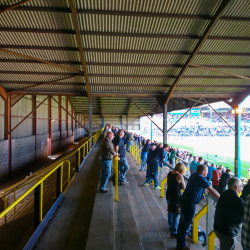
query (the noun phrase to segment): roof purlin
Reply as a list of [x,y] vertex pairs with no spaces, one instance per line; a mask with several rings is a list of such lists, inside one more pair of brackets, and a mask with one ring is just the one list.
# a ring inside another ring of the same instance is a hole
[[70,5],[71,7],[72,13],[72,17],[74,28],[76,33],[76,37],[77,43],[79,49],[80,57],[82,63],[84,74],[85,82],[87,90],[88,99],[90,104],[92,102],[91,97],[90,88],[89,83],[87,70],[85,62],[84,52],[83,51],[83,47],[81,39],[79,26],[77,16],[75,4],[75,0],[69,0]]

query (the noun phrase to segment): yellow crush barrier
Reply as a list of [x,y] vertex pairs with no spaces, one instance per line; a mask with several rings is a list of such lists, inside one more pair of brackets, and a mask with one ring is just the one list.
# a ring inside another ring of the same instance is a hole
[[119,201],[118,194],[118,159],[119,158],[115,157],[113,162],[114,164],[115,180],[115,196],[114,201],[118,202]]
[[198,223],[202,216],[208,212],[208,204],[206,204],[196,215],[193,220],[193,237],[192,239],[193,243],[199,243],[198,240]]
[[209,233],[208,238],[208,250],[214,250],[215,248],[215,244],[214,241],[215,243],[216,233],[215,235],[214,230],[213,230]]
[[167,175],[161,182],[161,196],[159,197],[164,198],[164,184],[165,184],[167,180]]
[[139,154],[138,159],[138,165],[140,165],[141,154]]

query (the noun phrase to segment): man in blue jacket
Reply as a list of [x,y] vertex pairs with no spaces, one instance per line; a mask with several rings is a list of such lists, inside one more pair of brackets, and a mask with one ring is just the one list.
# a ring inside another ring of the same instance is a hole
[[125,176],[129,168],[129,166],[126,157],[126,149],[122,139],[124,135],[124,131],[123,130],[119,130],[116,141],[115,141],[114,145],[115,147],[118,146],[118,152],[120,156],[120,158],[118,162],[118,166],[120,175],[121,181],[125,183],[129,183],[125,178]]
[[186,244],[186,240],[187,234],[194,217],[195,213],[196,206],[201,200],[203,196],[205,189],[210,193],[217,199],[220,197],[219,193],[214,189],[212,188],[206,179],[207,174],[208,170],[207,166],[203,165],[198,165],[197,172],[192,174],[190,177],[185,190],[180,200],[181,214],[177,235],[177,249],[182,250],[190,250],[190,246]]

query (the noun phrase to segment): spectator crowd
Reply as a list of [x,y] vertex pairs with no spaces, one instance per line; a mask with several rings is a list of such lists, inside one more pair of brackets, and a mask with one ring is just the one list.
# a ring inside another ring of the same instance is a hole
[[[158,169],[166,163],[173,164],[174,170],[169,172],[167,178],[167,187],[166,196],[168,207],[168,221],[171,237],[177,239],[176,249],[183,250],[188,250],[192,247],[186,243],[187,236],[192,235],[192,224],[196,209],[196,205],[200,203],[205,198],[204,194],[209,193],[217,199],[214,222],[214,231],[220,242],[220,250],[234,250],[236,246],[236,237],[239,232],[242,224],[241,239],[242,246],[244,250],[250,250],[250,179],[242,191],[242,183],[239,178],[231,176],[231,169],[209,163],[201,157],[195,156],[186,151],[182,151],[170,147],[169,145],[156,142],[129,131],[119,129],[110,125],[105,125],[104,138],[101,143],[100,150],[101,174],[99,191],[105,193],[109,191],[106,186],[111,174],[112,160],[114,156],[118,158],[119,178],[122,184],[126,184],[130,183],[126,179],[126,173],[130,169],[126,158],[127,152],[132,144],[136,142],[142,145],[141,156],[141,167],[140,171],[146,171],[146,179],[143,186],[149,186],[149,183],[153,181],[155,189],[161,189],[158,182]],[[198,236],[203,239],[206,246],[206,232],[199,229]],[[183,176],[187,171],[190,176],[186,185]],[[176,156],[179,161],[175,165]]]

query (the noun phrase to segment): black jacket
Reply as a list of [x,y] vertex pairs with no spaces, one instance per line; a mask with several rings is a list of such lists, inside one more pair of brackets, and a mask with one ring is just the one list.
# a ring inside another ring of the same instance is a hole
[[217,204],[215,213],[214,224],[214,229],[218,231],[218,232],[231,237],[235,237],[238,233],[240,229],[240,224],[242,223],[244,208],[244,204],[245,204],[243,200],[237,196],[236,192],[230,189],[224,191],[220,197]]

